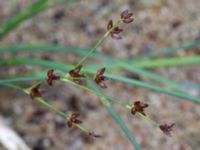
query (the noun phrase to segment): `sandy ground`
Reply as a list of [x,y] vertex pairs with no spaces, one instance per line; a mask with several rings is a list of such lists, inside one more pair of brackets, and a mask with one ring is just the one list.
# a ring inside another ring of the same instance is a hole
[[[110,38],[101,46],[100,53],[118,58],[130,58],[139,54],[156,50],[178,46],[182,43],[187,43],[192,41],[198,37],[200,33],[200,0],[168,0],[164,1],[155,0],[149,1],[145,0],[138,2],[135,0],[117,0],[113,1],[101,0],[86,0],[60,7],[52,8],[24,23],[0,42],[1,45],[19,44],[59,44],[68,46],[91,47],[102,36],[105,31],[108,20],[112,18],[116,20],[121,11],[128,8],[134,12],[135,22],[131,25],[126,27],[121,41],[117,41]],[[95,96],[84,92],[72,86],[59,83],[57,83],[51,93],[46,94],[45,97],[56,106],[66,111],[79,111],[84,121],[83,125],[96,132],[104,135],[104,137],[90,144],[83,135],[77,130],[68,130],[63,119],[52,112],[45,108],[22,93],[4,88],[0,87],[0,112],[6,119],[9,125],[13,127],[33,150],[132,150],[132,146],[123,134],[117,125]],[[119,83],[108,81],[109,88],[105,90],[106,93],[131,103],[136,100],[144,101],[150,105],[147,112],[152,118],[159,122],[175,122],[173,138],[168,138],[156,128],[138,117],[133,116],[126,110],[118,106],[114,106],[126,123],[141,145],[144,150],[200,150],[200,110],[198,105],[169,96]],[[196,66],[165,69],[158,69],[154,71],[165,77],[178,81],[192,81],[200,84],[200,68]],[[21,9],[27,6],[28,2],[24,0],[20,0],[16,5],[8,1],[0,0],[0,22],[4,22],[8,18],[13,16]],[[36,58],[41,58],[47,55],[51,57],[51,59],[63,62],[74,63],[79,59],[73,55],[65,54],[24,54],[16,54],[15,57],[23,57],[28,56]],[[16,69],[11,67],[7,68],[0,68],[3,77],[14,74]],[[178,57],[192,55],[199,52],[199,48],[191,52],[177,53]],[[196,96],[200,96],[200,92],[195,90],[190,90],[191,94]],[[2,58],[12,57],[10,54],[3,54]],[[121,72],[120,74],[124,75],[128,72]],[[26,69],[35,69],[28,66]],[[147,81],[144,77],[142,80]]]

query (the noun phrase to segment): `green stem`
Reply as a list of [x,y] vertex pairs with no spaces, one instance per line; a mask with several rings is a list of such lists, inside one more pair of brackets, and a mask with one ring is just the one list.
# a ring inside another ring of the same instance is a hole
[[[34,99],[38,101],[38,102],[42,104],[51,110],[52,110],[58,114],[60,116],[65,119],[65,120],[69,118],[69,117],[68,113],[66,113],[58,109],[52,105],[47,101],[40,97],[35,97]],[[30,93],[30,88],[26,89],[24,89],[20,87],[13,84],[1,83],[3,85],[19,90],[27,94],[28,96]],[[88,135],[89,134],[89,130],[78,124],[76,124],[74,125],[78,128],[84,133]],[[38,82],[42,82],[44,81],[40,81]],[[35,83],[34,85],[31,87],[34,87]],[[38,84],[37,82],[36,84]]]
[[[75,86],[86,91],[94,94],[101,97],[102,98],[109,101],[109,102],[113,103],[118,104],[127,109],[131,110],[134,106],[125,102],[123,102],[115,98],[107,96],[103,94],[98,93],[95,91],[83,85],[78,84],[66,78],[61,78],[60,80],[74,85]],[[159,124],[157,123],[153,120],[147,116],[144,115],[140,113],[137,113],[138,115],[154,126],[159,127]]]
[[38,1],[30,6],[30,7],[23,10],[18,14],[14,17],[10,19],[6,22],[5,22],[1,28],[0,33],[0,39],[1,39],[10,32],[18,26],[24,21],[30,18],[31,17],[36,15],[42,11],[47,8],[48,0],[40,0]]
[[[52,105],[42,98],[40,97],[35,97],[37,98],[33,98],[48,108],[54,111],[59,114],[59,115],[65,119],[68,117],[68,116],[69,115],[64,112],[56,108]],[[30,91],[26,89],[22,90],[27,94],[29,95],[30,93]]]
[[143,68],[154,68],[169,67],[173,67],[193,65],[196,64],[196,65],[200,63],[200,57],[198,54],[197,56],[183,57],[179,57],[163,59],[149,60],[140,62],[136,62],[132,64],[135,65],[136,65]]
[[113,27],[104,34],[95,45],[92,49],[91,47],[91,49],[77,64],[76,66],[75,64],[75,68],[76,68],[82,64],[83,64],[83,63],[87,58],[91,56],[94,51],[105,41],[106,37],[108,37],[111,31],[115,28],[120,24],[120,21],[117,22],[117,23],[113,25]]
[[144,115],[141,113],[137,113],[138,115],[150,123],[154,126],[159,128],[160,125],[149,117]]

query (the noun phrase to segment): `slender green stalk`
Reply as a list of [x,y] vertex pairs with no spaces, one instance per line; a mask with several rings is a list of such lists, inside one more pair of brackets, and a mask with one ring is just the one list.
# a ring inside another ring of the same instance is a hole
[[192,56],[188,57],[184,57],[170,58],[165,59],[151,60],[139,62],[133,63],[134,64],[140,67],[145,68],[156,68],[167,67],[171,67],[186,66],[195,64],[197,64],[195,65],[200,64],[200,56]]
[[[151,90],[177,97],[183,99],[184,99],[198,103],[200,103],[200,99],[183,92],[175,91],[162,88],[159,87],[152,84],[148,84],[148,83],[132,79],[127,78],[122,76],[119,76],[111,74],[105,74],[105,76],[113,80],[118,81],[135,86],[140,87],[142,87]],[[25,59],[20,59],[14,60],[16,59],[12,59],[10,60],[5,62],[0,62],[0,66],[1,64],[2,63],[5,65],[11,65],[26,64],[43,66],[44,67],[56,69],[61,71],[68,72],[73,66],[65,64],[48,61],[33,59],[35,60]],[[83,72],[91,74],[95,74],[96,72],[96,70],[83,69]]]
[[159,128],[160,125],[149,117],[144,115],[141,113],[137,113],[138,115],[150,123],[154,126]]
[[82,64],[83,64],[84,61],[93,54],[96,49],[105,41],[106,37],[108,37],[111,31],[115,28],[120,24],[120,21],[117,22],[117,23],[113,25],[113,27],[106,32],[99,40],[95,45],[92,49],[91,47],[91,49],[77,64],[76,66],[75,64],[75,68],[76,68]]
[[122,130],[131,143],[132,143],[136,150],[140,150],[142,149],[140,145],[139,145],[137,141],[124,122],[112,106],[108,99],[106,99],[102,93],[93,81],[89,80],[91,81],[88,81],[89,86],[97,93],[99,94],[97,95],[100,99],[101,103],[103,104],[106,109],[111,115],[115,121],[119,126]]
[[24,21],[30,18],[31,17],[36,15],[42,11],[47,8],[47,6],[48,0],[38,0],[38,1],[28,8],[22,11],[17,15],[13,18],[12,18],[5,23],[2,27],[0,33],[0,39],[2,38],[18,26]]
[[[66,113],[58,109],[52,105],[46,100],[45,100],[41,97],[35,97],[34,99],[45,106],[51,110],[55,112],[64,119],[66,120],[70,118],[69,117],[68,113]],[[13,88],[17,90],[19,90],[27,94],[28,95],[30,95],[30,90],[31,88],[27,89],[24,89],[16,85],[8,83],[4,83],[0,82],[0,84],[8,87]],[[76,127],[78,128],[84,133],[88,135],[89,135],[89,130],[86,128],[85,128],[79,124],[75,124]],[[42,80],[43,81],[39,81],[39,84],[40,83],[44,81]],[[38,82],[36,83],[37,85],[38,83]],[[33,87],[35,85],[31,86]]]
[[[66,81],[64,82],[70,83],[74,85],[79,87],[80,88],[97,95],[101,100],[105,107],[111,114],[115,120],[119,125],[133,145],[135,146],[136,150],[141,150],[141,148],[139,144],[138,144],[136,140],[131,133],[115,110],[114,110],[110,104],[110,102],[97,91],[91,89],[81,85],[77,84],[74,82],[73,82],[67,78],[68,76],[61,78],[61,81]],[[41,103],[52,110],[56,112],[61,116],[66,119],[68,117],[67,114],[66,114],[53,106],[46,101],[40,97],[36,97],[35,99],[39,102]],[[89,132],[89,130],[77,124],[76,123],[76,127],[77,127],[83,132],[88,134]],[[29,95],[30,93],[31,88],[35,86],[34,85],[28,89],[22,90],[24,92]],[[40,81],[39,83],[35,83],[38,84],[44,81]],[[0,83],[1,85],[1,81]]]
[[[106,99],[110,102],[116,104],[118,104],[127,109],[130,110],[132,109],[133,105],[127,103],[123,101],[117,99],[110,96],[108,96],[102,93],[101,94],[92,89],[87,87],[83,85],[78,84],[68,79],[70,77],[67,75],[59,80],[69,83],[79,88],[96,95],[101,97],[102,98]],[[14,85],[15,84],[10,84],[10,82],[19,82],[22,80],[18,79],[20,80],[10,80],[0,81],[1,86],[2,85],[9,86],[9,87],[17,89],[22,91],[29,95],[30,94],[30,90],[31,88],[27,89],[23,89],[18,86]],[[35,99],[36,100],[58,113],[58,114],[64,118],[66,118],[67,115],[63,112],[59,110],[50,104],[46,101],[39,97]],[[140,113],[137,113],[139,116],[146,120],[150,123],[155,126],[158,126],[158,124],[150,118]],[[44,80],[44,78],[35,78],[41,80],[39,83],[43,82]],[[32,78],[27,78],[30,79]],[[34,77],[33,79],[35,79]],[[33,86],[34,86],[33,84],[32,88]]]
[[[83,85],[78,84],[68,79],[68,76],[65,77],[60,79],[60,80],[71,84],[79,88],[91,93],[96,95],[100,97],[101,99],[104,98],[104,102],[106,100],[112,103],[121,105],[123,107],[129,110],[131,110],[134,106],[132,105],[117,99],[110,96],[108,96],[102,93],[101,94],[99,90],[98,92],[94,90],[91,88],[87,87]],[[137,113],[138,115],[153,125],[157,127],[160,125],[157,123],[147,116],[146,116],[141,113]]]
[[[42,98],[40,97],[36,97],[35,100],[36,100],[48,108],[52,110],[58,114],[65,119],[68,117],[68,116],[69,115],[64,112],[56,108],[48,102]],[[22,90],[27,94],[29,95],[30,93],[30,91],[26,89]]]
[[155,91],[158,91],[160,93],[166,94],[180,98],[181,98],[180,100],[186,99],[187,100],[200,104],[200,99],[196,97],[189,95],[189,94],[177,91],[174,91],[166,89],[161,88],[158,86],[157,86],[143,82],[136,80],[130,79],[120,76],[108,74],[106,74],[107,77],[113,80],[119,81],[129,84],[144,88]]
[[9,84],[15,82],[19,82],[34,81],[40,81],[45,79],[45,77],[18,77],[16,78],[17,77],[9,79],[0,80],[0,84]]
[[148,71],[142,68],[138,67],[138,65],[133,64],[129,64],[122,62],[118,64],[122,67],[122,68],[133,72],[143,76],[150,79],[154,81],[156,81],[163,84],[163,85],[167,85],[166,86],[176,90],[179,91],[185,92],[187,91],[183,90],[183,87],[179,85],[179,84],[175,82],[165,78],[157,74],[150,71]]
[[[135,56],[132,60],[132,62],[140,61],[146,59],[150,59],[163,56],[168,56],[180,51],[186,51],[191,49],[196,48],[200,46],[200,40],[195,40],[197,41],[194,41],[190,43],[184,43],[179,46],[180,47],[166,49],[164,50],[157,51],[153,51],[150,53],[142,54],[138,56]],[[129,61],[130,63],[130,60]]]
[[35,16],[45,10],[52,7],[63,4],[62,5],[67,2],[72,2],[72,0],[63,0],[57,1],[41,0],[37,0],[37,1],[27,8],[26,8],[23,10],[18,14],[12,18],[10,19],[2,25],[0,32],[0,39],[2,39],[4,37],[20,25],[20,24],[34,16]]
[[[125,108],[129,109],[129,110],[133,108],[131,107],[135,107],[127,103],[123,102],[122,102],[119,100],[118,99],[107,96],[101,92],[95,84],[94,85],[93,81],[89,82],[92,88],[90,88],[74,83],[72,83],[76,86],[97,95],[100,99],[101,101],[112,115],[115,120],[120,126],[129,139],[130,140],[132,141],[135,146],[136,149],[141,149],[140,145],[137,142],[134,138],[134,137],[130,135],[130,132],[127,127],[123,124],[122,124],[123,122],[119,116],[115,111],[112,107],[110,109],[110,102],[112,103],[119,104]],[[138,115],[156,127],[159,127],[159,124],[147,116],[146,116],[141,113],[137,113]]]

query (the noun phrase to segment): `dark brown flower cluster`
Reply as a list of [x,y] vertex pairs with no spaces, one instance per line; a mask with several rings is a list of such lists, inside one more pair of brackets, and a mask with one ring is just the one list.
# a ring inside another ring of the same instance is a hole
[[127,24],[133,22],[134,20],[134,18],[132,18],[133,14],[134,13],[130,13],[128,9],[127,9],[121,13],[121,18],[122,22]]
[[[115,23],[114,25],[112,20],[110,20],[107,25],[107,31],[109,31],[112,38],[116,39],[120,39],[122,38],[120,34],[123,30],[123,29],[118,26],[120,25],[115,26]],[[121,13],[121,21],[126,24],[128,24],[134,21],[133,17],[132,19],[133,13],[131,13],[127,10],[129,9],[126,10]]]
[[82,65],[79,65],[79,66],[69,71],[69,75],[71,76],[73,81],[79,84],[82,84],[83,82],[83,78],[85,78],[85,75],[80,72],[82,68]]
[[[69,75],[73,78],[71,79],[78,84],[82,84],[83,82],[84,77],[85,79],[85,75],[80,72],[82,67],[83,66],[80,66],[76,68],[69,71]],[[104,68],[106,67],[102,68],[96,72],[98,73],[95,74],[94,81],[94,82],[102,88],[107,88],[106,84],[103,82],[107,80],[107,78],[103,75],[105,72],[106,68]]]
[[[31,89],[30,92],[30,96],[33,100],[35,97],[41,97],[43,92],[43,91],[40,90],[41,83],[37,83],[39,84],[35,84]],[[49,86],[52,86],[53,85],[53,81],[61,79],[60,78],[60,76],[56,74],[55,74],[53,69],[51,69],[47,71],[47,82]]]
[[67,126],[70,128],[75,124],[80,124],[83,122],[77,118],[81,115],[78,113],[72,113],[67,122]]
[[56,74],[55,74],[53,69],[49,69],[51,70],[48,70],[47,75],[47,82],[51,87],[53,85],[53,81],[61,79],[60,78],[60,76]]
[[136,113],[142,113],[140,114],[147,115],[144,113],[144,109],[148,107],[150,105],[140,102],[141,101],[138,101],[134,102],[134,104],[131,110],[131,112],[134,116]]
[[172,133],[172,129],[175,124],[176,123],[173,123],[169,124],[163,124],[159,126],[160,130],[165,134],[166,134],[166,135],[171,137],[172,136],[171,131]]
[[[141,101],[136,101],[132,107],[131,112],[134,116],[136,113],[140,113],[146,116],[145,111],[144,113],[145,108],[146,108],[150,105],[140,102]],[[171,124],[163,124],[159,125],[160,130],[165,134],[168,136],[171,136],[172,129],[175,124],[173,123]]]
[[108,23],[107,28],[108,31],[110,31],[110,34],[112,38],[117,39],[121,39],[122,37],[121,38],[120,33],[124,30],[118,27],[118,26],[113,28],[113,22],[111,19]]
[[41,97],[42,95],[42,91],[39,89],[41,85],[41,83],[36,84],[35,86],[31,88],[30,92],[30,96],[33,100],[35,97]]
[[106,68],[100,68],[102,69],[98,70],[95,76],[95,80],[94,78],[95,83],[101,87],[102,88],[107,88],[106,84],[103,82],[107,80],[109,78],[107,78],[103,75],[105,72]]

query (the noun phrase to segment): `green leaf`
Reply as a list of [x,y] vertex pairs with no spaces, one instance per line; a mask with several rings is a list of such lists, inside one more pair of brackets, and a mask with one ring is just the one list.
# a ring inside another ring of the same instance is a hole
[[[106,74],[107,77],[116,81],[124,82],[124,83],[132,85],[139,87],[142,87],[151,90],[177,97],[183,99],[184,99],[198,103],[200,103],[200,99],[192,96],[186,93],[177,91],[164,89],[159,87],[160,86],[155,86],[155,85],[140,81],[127,78],[126,77],[118,76],[110,74]],[[73,66],[66,64],[58,63],[50,61],[34,59],[12,59],[2,62],[0,62],[0,65],[4,64],[5,65],[28,65],[26,64],[40,66],[44,67],[51,68],[59,70],[66,72],[68,72]],[[86,73],[95,74],[97,70],[84,69],[82,70]]]
[[139,87],[145,88],[151,90],[156,91],[161,93],[166,94],[177,97],[183,99],[184,99],[200,104],[200,99],[185,93],[176,91],[169,90],[161,88],[158,86],[157,86],[143,82],[137,80],[129,79],[124,77],[108,74],[106,76],[111,79],[116,80],[114,81],[119,81],[129,84]]
[[92,89],[97,93],[99,94],[97,95],[100,99],[102,103],[105,107],[106,109],[112,116],[115,121],[120,127],[130,141],[135,147],[136,150],[141,150],[141,147],[140,146],[133,135],[133,133],[132,135],[128,128],[125,124],[121,118],[112,106],[108,100],[104,98],[104,95],[96,85],[93,81],[89,80],[91,81],[88,81],[89,85],[91,88]]
[[166,58],[156,60],[152,60],[142,61],[134,63],[132,63],[138,66],[144,68],[153,68],[170,67],[174,67],[185,66],[197,64],[200,64],[200,56],[190,56],[186,57],[182,57],[168,58],[164,59]]
[[146,70],[137,66],[138,65],[133,64],[129,64],[129,65],[125,63],[121,63],[120,66],[124,68],[122,69],[125,69],[138,74],[157,82],[162,83],[162,84],[172,88],[173,89],[177,90],[178,91],[184,91],[182,86],[179,84],[175,82],[165,78],[157,74]]
[[18,14],[17,15],[10,19],[6,22],[5,23],[1,28],[0,33],[0,39],[7,35],[10,32],[17,27],[24,21],[30,18],[31,17],[36,15],[42,11],[47,8],[47,6],[48,0],[38,0],[38,1],[28,8],[22,11]]
[[194,41],[190,43],[184,43],[179,46],[180,47],[166,49],[164,50],[157,51],[153,51],[149,53],[142,54],[138,56],[135,56],[132,60],[133,62],[138,61],[140,61],[146,59],[151,59],[157,57],[164,56],[168,56],[176,53],[177,52],[182,51],[186,51],[191,49],[196,48],[200,46],[200,40],[195,40],[197,41]]
[[[117,60],[111,57],[98,54],[95,54],[91,57],[95,57],[93,58],[106,62],[97,65],[95,64],[90,64],[86,65],[91,69],[95,69],[98,68],[105,67],[110,70],[127,70],[145,77],[148,79],[155,81],[173,89],[180,91],[184,91],[186,89],[180,84],[173,81],[163,77],[158,74],[152,72],[148,70],[142,69],[146,67],[149,68],[157,67],[174,66],[178,66],[192,64],[198,64],[199,62],[199,58],[198,56],[194,56],[187,58],[177,58],[167,59],[157,60],[141,61],[137,61],[130,65],[130,63],[125,60]],[[1,47],[0,48],[0,53],[3,52],[21,52],[25,51],[30,52],[48,52],[46,51],[55,52],[67,52],[74,53],[78,54],[82,56],[86,54],[87,54],[90,49],[88,48],[71,47],[67,47],[56,45],[11,45],[13,46]],[[184,47],[183,45],[182,47],[185,48],[198,46],[198,41],[196,45],[193,43],[188,44]],[[175,48],[173,52],[176,52],[176,49],[178,50],[181,48]]]

